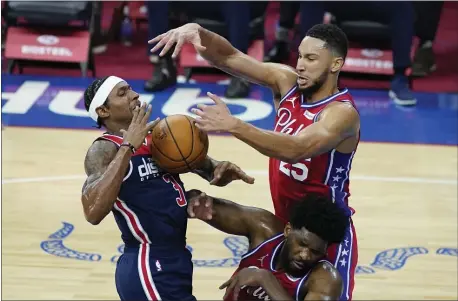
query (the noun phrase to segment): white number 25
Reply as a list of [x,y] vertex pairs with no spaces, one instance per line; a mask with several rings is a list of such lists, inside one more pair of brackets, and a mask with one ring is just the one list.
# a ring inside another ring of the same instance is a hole
[[[308,170],[307,166],[303,163],[288,164],[288,163],[281,161],[280,162],[280,166],[279,168],[281,172],[282,172],[289,177],[291,177],[292,176],[295,180],[300,181],[305,181],[307,178],[308,174]],[[307,159],[308,162],[311,159]]]

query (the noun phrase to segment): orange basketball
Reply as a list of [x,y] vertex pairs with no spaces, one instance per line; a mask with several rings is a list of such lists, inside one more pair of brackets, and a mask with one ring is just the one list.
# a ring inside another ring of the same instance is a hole
[[208,135],[195,126],[195,120],[191,117],[179,114],[169,116],[159,122],[154,128],[152,134],[152,139],[151,148],[153,160],[163,169],[168,172],[178,174],[189,172],[199,167],[203,162],[207,155],[209,144]]

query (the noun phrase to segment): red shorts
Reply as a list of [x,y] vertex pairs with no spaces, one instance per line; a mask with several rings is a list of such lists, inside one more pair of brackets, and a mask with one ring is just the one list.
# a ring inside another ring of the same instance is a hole
[[352,295],[354,287],[355,281],[355,273],[358,260],[358,255],[357,238],[355,229],[352,220],[350,225],[346,232],[344,240],[339,244],[333,244],[328,247],[328,253],[327,258],[332,264],[333,262],[335,266],[340,273],[344,284],[344,289],[342,294],[340,300],[352,300]]

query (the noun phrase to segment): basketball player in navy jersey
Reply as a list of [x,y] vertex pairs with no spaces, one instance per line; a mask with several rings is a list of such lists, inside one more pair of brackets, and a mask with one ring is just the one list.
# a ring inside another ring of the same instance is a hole
[[331,243],[338,243],[343,240],[349,223],[348,218],[338,206],[329,199],[318,194],[310,194],[300,199],[293,205],[289,221],[285,227],[283,221],[268,211],[259,208],[243,206],[227,200],[207,196],[198,190],[189,192],[192,196],[189,201],[188,212],[190,216],[203,220],[212,226],[229,234],[247,236],[249,243],[249,250],[242,258],[237,269],[230,280],[221,285],[220,289],[227,288],[224,301],[247,300],[277,300],[281,301],[292,300],[339,300],[344,288],[342,279],[338,271],[329,261],[325,260],[327,245]]
[[[178,175],[166,173],[156,166],[151,157],[151,136],[149,132],[157,123],[159,119],[149,122],[152,105],[141,104],[137,93],[123,80],[115,76],[95,80],[86,90],[84,96],[85,104],[90,116],[98,125],[106,128],[106,133],[96,139],[87,152],[84,165],[87,175],[83,188],[81,199],[85,216],[89,223],[97,225],[112,211],[125,246],[123,255],[118,259],[115,276],[116,287],[121,300],[195,300],[192,291],[192,278],[193,266],[190,253],[186,247],[187,213],[187,198],[185,189]],[[254,179],[248,176],[237,166],[228,162],[219,162],[208,158],[201,170],[195,171],[214,185],[223,186],[234,180],[240,179],[248,183],[253,183]]]
[[[346,34],[336,26],[331,24],[317,24],[309,30],[299,46],[296,70],[284,64],[260,62],[234,48],[226,39],[194,23],[190,23],[162,34],[149,42],[156,43],[153,51],[163,47],[160,55],[166,54],[175,44],[174,57],[178,54],[183,44],[188,43],[192,44],[198,53],[211,64],[228,73],[243,77],[251,81],[268,87],[272,90],[276,112],[274,131],[260,129],[231,115],[230,111],[224,102],[215,95],[208,93],[209,97],[215,101],[215,105],[200,105],[193,111],[197,116],[197,127],[207,131],[220,131],[227,132],[269,157],[269,180],[272,199],[276,215],[286,222],[291,206],[304,195],[311,193],[319,193],[333,198],[336,202],[347,214],[350,219],[355,211],[349,206],[351,165],[359,143],[360,133],[360,118],[354,101],[347,88],[340,90],[338,86],[338,77],[346,59],[348,44]],[[357,239],[352,221],[344,241],[347,245],[330,245],[327,258],[336,265],[343,278],[345,289],[342,300],[351,300],[354,286],[354,278],[358,257]],[[345,247],[351,251],[345,255],[338,251]]]

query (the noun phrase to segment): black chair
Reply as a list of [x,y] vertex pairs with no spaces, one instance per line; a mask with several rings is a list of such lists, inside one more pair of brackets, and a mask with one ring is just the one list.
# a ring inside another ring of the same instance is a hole
[[[204,13],[195,9],[186,10],[189,4],[181,2],[171,2],[171,6],[172,14],[175,18],[171,18],[174,26],[179,26],[185,23],[191,22],[196,23],[211,31],[212,31],[228,39],[228,34],[227,27],[224,20],[221,19],[219,11],[212,13],[207,11]],[[250,44],[256,40],[264,40],[264,28],[265,14],[268,2],[260,1],[250,2],[250,19],[249,28]],[[185,77],[187,81],[191,78],[192,74],[197,71],[201,71],[206,73],[213,72],[220,73],[221,71],[215,68],[184,68]],[[199,5],[193,4],[196,8]],[[204,1],[202,5],[206,5]],[[182,17],[185,15],[184,20]]]

